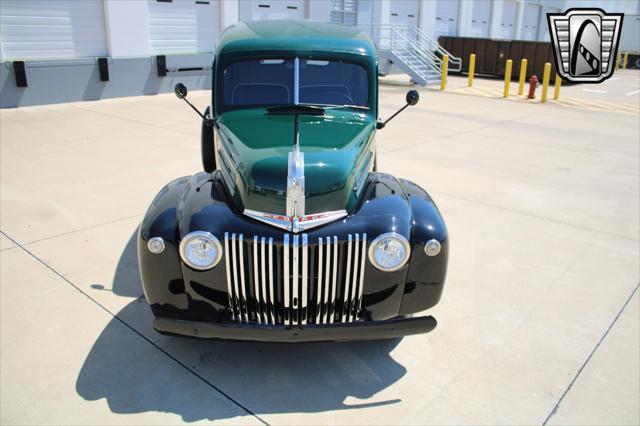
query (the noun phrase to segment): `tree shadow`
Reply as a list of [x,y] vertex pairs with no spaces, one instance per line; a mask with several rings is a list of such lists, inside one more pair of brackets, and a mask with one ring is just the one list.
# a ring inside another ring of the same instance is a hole
[[393,384],[406,374],[406,369],[391,358],[390,352],[399,344],[400,339],[356,342],[291,344],[236,342],[192,339],[160,335],[151,328],[152,314],[141,293],[135,231],[119,259],[112,289],[115,294],[137,298],[123,308],[101,333],[84,362],[76,383],[76,390],[84,399],[94,401],[105,397],[112,412],[121,414],[159,411],[180,415],[184,421],[217,420],[247,414],[241,407],[232,407],[217,389],[257,415],[276,413],[304,412],[308,413],[359,408],[397,403],[399,399],[360,403],[346,399],[366,400]]

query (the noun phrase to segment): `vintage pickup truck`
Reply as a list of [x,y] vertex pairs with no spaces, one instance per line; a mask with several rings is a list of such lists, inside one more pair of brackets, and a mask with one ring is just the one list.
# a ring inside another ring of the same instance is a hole
[[[188,102],[202,118],[202,160],[205,171],[172,181],[157,194],[139,227],[138,254],[144,292],[155,317],[153,327],[161,333],[208,338],[282,342],[325,341],[387,338],[429,332],[437,325],[433,316],[412,316],[433,307],[440,299],[447,271],[448,237],[444,221],[431,197],[418,185],[377,171],[375,133],[387,124],[378,120],[378,79],[376,49],[368,36],[352,27],[303,21],[241,22],[226,29],[218,41],[213,65],[211,105],[202,114]],[[417,91],[408,92],[405,108],[418,102]],[[187,88],[178,83],[175,94],[186,101]]]

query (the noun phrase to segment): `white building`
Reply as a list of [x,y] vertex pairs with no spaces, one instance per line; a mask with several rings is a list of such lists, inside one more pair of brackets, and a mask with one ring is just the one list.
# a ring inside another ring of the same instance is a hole
[[[216,40],[224,28],[240,20],[295,18],[335,22],[361,26],[386,24],[415,26],[428,36],[436,38],[441,35],[531,40],[549,40],[545,13],[562,11],[569,7],[599,6],[610,12],[623,12],[627,14],[624,25],[631,25],[630,44],[626,50],[637,50],[639,1],[528,0],[178,0],[0,0],[0,107],[167,92],[178,79],[193,88],[210,88],[209,69]],[[27,87],[16,87],[15,60],[24,63]],[[109,80],[104,80],[97,58],[102,58],[102,71],[107,70]],[[161,75],[160,68],[167,69],[167,75]]]

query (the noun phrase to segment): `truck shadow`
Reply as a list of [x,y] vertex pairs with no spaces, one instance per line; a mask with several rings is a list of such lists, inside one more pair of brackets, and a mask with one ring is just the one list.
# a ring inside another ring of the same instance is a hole
[[392,358],[390,353],[399,344],[400,339],[391,340],[335,343],[283,344],[213,341],[164,336],[151,329],[152,314],[142,294],[137,261],[135,231],[119,259],[112,289],[116,295],[136,298],[122,309],[101,333],[85,360],[76,382],[76,392],[86,400],[93,401],[105,398],[112,412],[122,414],[152,412],[175,413],[187,422],[231,418],[250,414],[243,407],[258,415],[276,413],[303,412],[307,413],[360,408],[397,403],[400,399],[365,401],[404,377],[406,369]]

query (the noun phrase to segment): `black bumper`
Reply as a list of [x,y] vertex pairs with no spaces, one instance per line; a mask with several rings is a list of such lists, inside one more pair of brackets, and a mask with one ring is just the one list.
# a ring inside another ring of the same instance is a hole
[[332,341],[371,340],[399,337],[430,332],[436,327],[437,321],[431,315],[422,317],[407,318],[378,321],[357,322],[345,324],[294,326],[272,325],[256,325],[228,322],[204,322],[180,320],[156,317],[153,323],[153,328],[162,333],[209,339],[220,339],[267,342],[299,342]]

